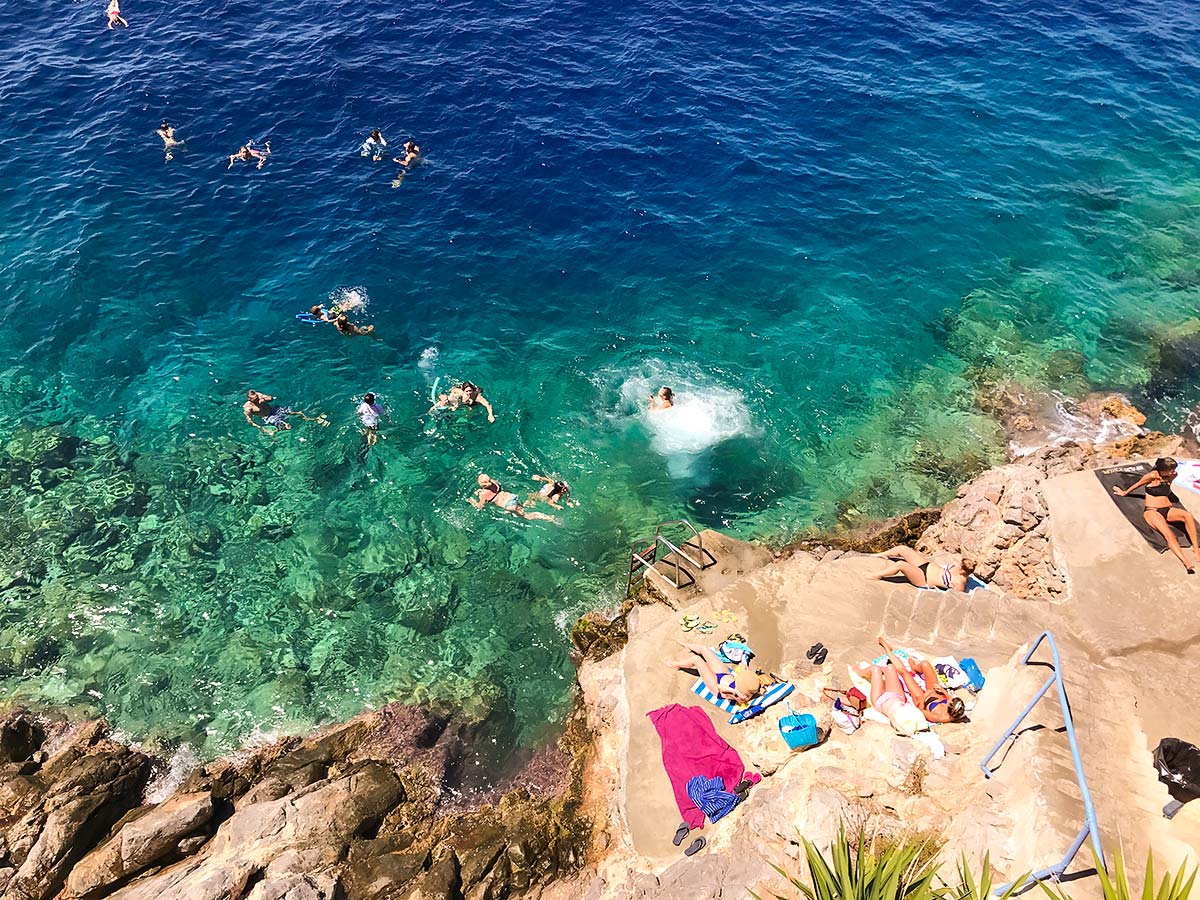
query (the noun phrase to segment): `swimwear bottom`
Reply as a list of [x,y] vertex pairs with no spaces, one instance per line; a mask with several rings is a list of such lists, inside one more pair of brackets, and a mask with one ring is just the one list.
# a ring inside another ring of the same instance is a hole
[[289,415],[294,414],[294,410],[286,406],[282,406],[276,408],[270,415],[264,418],[264,424],[270,425],[279,428],[284,427],[286,420]]
[[519,498],[514,494],[509,500],[504,503],[503,509],[510,511],[515,511],[520,505]]

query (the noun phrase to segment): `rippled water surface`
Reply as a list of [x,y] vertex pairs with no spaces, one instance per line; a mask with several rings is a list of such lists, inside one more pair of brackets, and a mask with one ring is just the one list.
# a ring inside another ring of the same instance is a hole
[[[0,673],[4,694],[107,714],[124,733],[215,754],[262,733],[307,726],[398,697],[502,714],[502,741],[534,742],[561,715],[570,679],[564,624],[621,595],[628,543],[671,516],[771,538],[945,500],[960,481],[1002,454],[1003,435],[977,404],[980,391],[1006,380],[1072,394],[1097,386],[1145,393],[1162,423],[1198,397],[1149,391],[1161,341],[1200,324],[1200,13],[1188,3],[771,4],[352,2],[125,2],[129,30],[107,31],[101,1],[54,4],[22,19],[0,46],[0,361]],[[467,506],[479,470],[524,493],[542,472],[568,479],[582,505],[548,525]],[[297,322],[293,314],[350,287],[362,291],[376,336],[352,338]],[[331,420],[270,438],[243,423],[239,404],[252,387]],[[437,378],[478,381],[498,415],[428,416],[430,391]],[[372,126],[396,145],[411,134],[424,146],[424,164],[407,173],[357,153]],[[377,390],[389,410],[380,445],[364,455],[353,408],[364,390]],[[261,171],[226,160],[244,140],[271,141],[273,155]],[[667,417],[647,418],[644,397],[665,382],[681,397]],[[165,116],[187,142],[168,162],[153,130]]]

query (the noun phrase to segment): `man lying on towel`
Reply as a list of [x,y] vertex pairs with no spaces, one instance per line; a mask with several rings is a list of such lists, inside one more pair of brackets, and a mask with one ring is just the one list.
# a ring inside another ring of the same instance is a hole
[[760,692],[763,686],[762,679],[746,664],[732,666],[726,662],[711,648],[697,644],[689,644],[677,641],[690,654],[688,658],[667,663],[673,668],[698,674],[707,688],[719,697],[725,698],[744,705]]

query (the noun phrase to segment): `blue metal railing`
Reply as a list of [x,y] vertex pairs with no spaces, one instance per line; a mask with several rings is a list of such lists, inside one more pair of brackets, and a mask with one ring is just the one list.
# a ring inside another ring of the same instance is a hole
[[[988,765],[1032,710],[1051,688],[1056,686],[1073,760],[1076,778],[1081,793],[1084,809],[1084,824],[1060,862],[1030,875],[1018,889],[1022,891],[1047,878],[1060,879],[1085,841],[1090,837],[1097,865],[1107,871],[1106,864],[1100,842],[1099,829],[1092,799],[1085,776],[1071,711],[1061,673],[1061,662],[1057,646],[1051,632],[1043,631],[1025,655],[1022,662],[1026,666],[1043,641],[1048,641],[1053,661],[1053,673],[979,765],[986,777],[990,778],[994,772]],[[1011,883],[997,889],[995,893],[999,896],[1011,887]]]

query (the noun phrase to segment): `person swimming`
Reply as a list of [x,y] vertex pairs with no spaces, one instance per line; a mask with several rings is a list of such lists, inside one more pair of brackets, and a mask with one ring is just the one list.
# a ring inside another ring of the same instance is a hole
[[542,475],[533,475],[532,480],[536,482],[544,482],[543,486],[538,492],[536,496],[554,508],[560,510],[564,509],[563,503],[569,506],[579,506],[578,501],[571,499],[571,489],[569,483]]
[[[302,411],[281,405],[275,406],[272,402],[277,398],[254,390],[247,390],[247,399],[243,406],[244,420],[261,431],[266,425],[278,430],[290,430],[292,426],[287,420],[289,416],[297,415],[306,421],[314,421],[326,428],[330,423],[323,413],[313,418]],[[253,420],[254,415],[262,419],[262,426]]]
[[419,159],[421,151],[420,147],[414,140],[409,139],[401,146],[405,154],[401,157],[394,157],[393,161],[401,166],[408,167]]
[[470,407],[478,405],[486,409],[489,423],[495,423],[494,410],[487,398],[483,396],[479,387],[470,381],[465,381],[451,388],[449,392],[440,394],[430,411],[441,409],[457,409],[463,406]]
[[649,407],[650,411],[658,411],[673,408],[675,394],[671,388],[664,386],[655,394],[650,395],[650,400]]
[[377,401],[376,394],[369,392],[364,395],[362,401],[357,408],[356,412],[363,426],[363,434],[368,448],[375,445],[378,440],[378,431],[381,418],[386,414],[384,409]]
[[383,137],[379,129],[373,129],[366,140],[362,144],[360,150],[363,157],[372,157],[377,161],[381,160],[383,156],[383,148],[387,147],[387,142]]
[[259,150],[253,147],[253,142],[248,142],[240,147],[238,151],[234,154],[229,156],[229,162],[227,168],[231,168],[236,161],[252,162],[257,160],[256,169],[262,169],[267,159],[271,154],[270,141],[265,142],[263,150]]
[[119,0],[110,0],[106,8],[107,22],[107,27],[112,30],[117,25],[124,27],[128,27],[128,23],[121,15]]
[[350,336],[371,335],[374,331],[374,326],[370,325],[363,327],[351,323],[345,313],[340,313],[331,320],[339,332],[344,335]]
[[182,147],[185,142],[181,140],[176,139],[174,127],[164,120],[155,133],[163,140],[165,151],[165,157],[166,161],[171,161],[174,157],[173,152],[175,148]]
[[506,512],[522,518],[534,520],[556,521],[552,516],[533,510],[526,510],[522,505],[518,496],[514,493],[504,490],[500,484],[484,473],[480,473],[477,478],[479,489],[476,498],[468,498],[467,502],[477,509],[482,510],[490,504],[498,507]]

